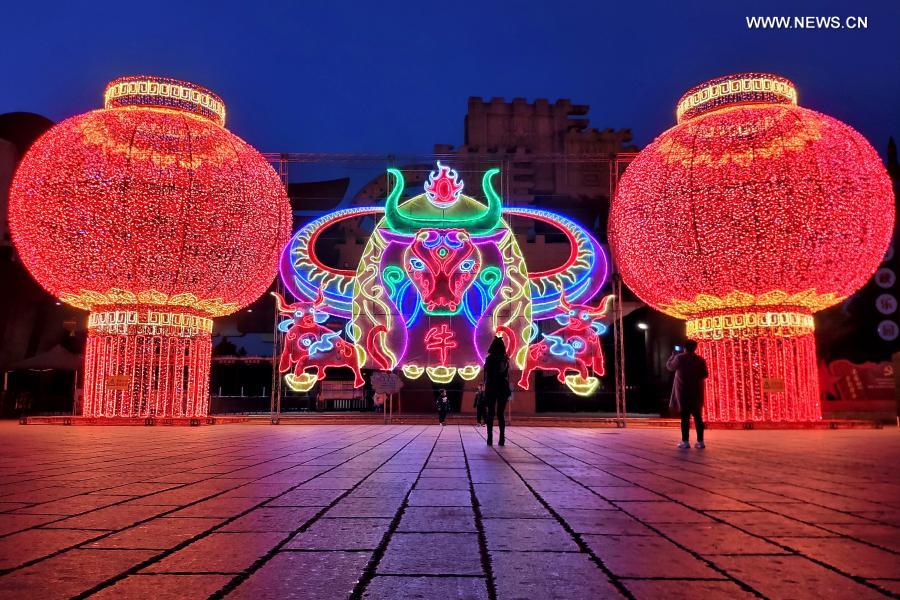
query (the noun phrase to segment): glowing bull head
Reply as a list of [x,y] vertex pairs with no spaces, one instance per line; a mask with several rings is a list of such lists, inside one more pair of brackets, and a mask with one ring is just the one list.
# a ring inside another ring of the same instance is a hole
[[[331,316],[322,310],[324,306],[324,298],[320,290],[315,301],[303,301],[287,304],[282,296],[276,292],[271,293],[276,299],[276,306],[279,314],[288,317],[277,326],[285,335],[284,345],[279,364],[279,371],[288,374],[285,378],[286,383],[295,391],[309,391],[315,383],[325,377],[325,368],[345,366],[353,370],[355,377],[354,385],[359,388],[364,382],[358,367],[354,346],[340,337],[340,333],[332,330],[324,325]],[[315,369],[315,373],[308,373],[306,369]]]
[[462,305],[463,295],[470,287],[481,270],[481,254],[468,233],[460,229],[441,230],[431,229],[424,229],[419,231],[404,253],[404,266],[413,284],[416,288],[422,300],[424,310],[429,314],[456,313]]
[[[504,207],[492,184],[500,169],[488,169],[481,178],[482,199],[463,194],[463,183],[456,171],[439,163],[425,183],[424,192],[402,201],[406,188],[402,172],[389,168],[385,182],[390,191],[383,206],[341,209],[313,221],[297,232],[281,256],[282,281],[295,297],[311,299],[320,293],[321,303],[316,309],[347,320],[348,341],[354,343],[359,368],[391,370],[398,368],[410,379],[426,374],[433,381],[445,384],[457,376],[469,381],[479,374],[488,346],[497,335],[502,335],[514,369],[524,369],[537,320],[557,317],[570,319],[565,325],[573,332],[583,324],[574,322],[575,315],[563,316],[559,302],[587,301],[597,294],[607,278],[607,258],[599,244],[586,230],[563,216],[537,209]],[[342,269],[326,265],[315,253],[316,242],[321,232],[346,219],[376,216],[374,226],[356,269]],[[542,271],[530,273],[507,218],[536,220],[559,230],[569,240],[569,249],[561,265]]]
[[598,307],[593,307],[568,303],[564,296],[560,299],[559,312],[554,318],[562,327],[548,334],[544,333],[541,340],[534,343],[529,347],[524,367],[519,383],[520,387],[528,388],[528,377],[534,369],[556,371],[558,380],[568,385],[575,393],[586,395],[593,393],[599,385],[599,379],[590,375],[591,371],[601,377],[605,372],[600,336],[608,329],[601,319],[607,316],[612,296],[605,296]]

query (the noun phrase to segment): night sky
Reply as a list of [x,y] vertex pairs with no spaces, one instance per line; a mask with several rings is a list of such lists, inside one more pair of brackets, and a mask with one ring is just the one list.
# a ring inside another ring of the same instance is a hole
[[[859,129],[883,155],[888,136],[900,134],[900,2],[744,2],[600,1],[352,2],[344,0],[280,2],[67,2],[4,2],[0,87],[0,112],[32,111],[56,120],[101,106],[104,84],[119,75],[148,73],[190,80],[221,94],[229,109],[228,128],[263,151],[409,153],[430,152],[434,143],[461,144],[468,96],[567,99],[591,105],[592,126],[633,129],[636,143],[643,144],[674,123],[674,104],[686,88],[714,76],[745,70],[773,71],[796,81],[801,105],[833,115]],[[751,15],[867,16],[869,28],[863,31],[749,31],[743,17]]]

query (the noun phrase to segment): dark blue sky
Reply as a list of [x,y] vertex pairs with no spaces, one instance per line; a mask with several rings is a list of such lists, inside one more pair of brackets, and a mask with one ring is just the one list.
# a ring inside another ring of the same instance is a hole
[[[598,127],[630,127],[641,145],[674,123],[674,103],[685,89],[705,79],[735,71],[760,70],[781,73],[797,82],[802,105],[833,115],[861,130],[883,155],[888,135],[900,135],[900,2],[791,2],[560,1],[394,2],[390,1],[200,2],[33,2],[19,0],[5,3],[0,78],[0,113],[17,110],[38,112],[56,120],[100,106],[105,82],[124,74],[150,73],[190,80],[209,87],[223,97],[229,109],[229,128],[263,151],[428,153],[436,142],[460,144],[467,97],[568,98],[591,105],[591,123]],[[747,15],[868,16],[867,31],[750,31],[744,22]]]

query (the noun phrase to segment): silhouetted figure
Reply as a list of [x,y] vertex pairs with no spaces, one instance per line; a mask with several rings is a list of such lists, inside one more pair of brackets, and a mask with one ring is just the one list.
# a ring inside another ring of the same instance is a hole
[[485,412],[486,404],[484,396],[484,384],[482,383],[477,388],[474,399],[474,407],[476,410],[476,421],[479,426],[485,426]]
[[496,337],[490,345],[484,367],[484,397],[487,414],[487,445],[493,445],[493,424],[495,413],[498,419],[499,431],[499,445],[503,446],[505,442],[505,409],[511,393],[509,382],[509,361],[506,355],[506,349],[502,338]]
[[704,425],[702,417],[702,411],[704,400],[704,381],[709,375],[706,362],[703,358],[696,354],[697,342],[689,339],[685,344],[684,351],[679,353],[677,346],[669,358],[666,365],[667,369],[675,372],[672,393],[670,399],[670,408],[680,411],[682,440],[678,445],[679,448],[690,448],[689,437],[690,419],[693,415],[697,437],[697,448],[704,448]]
[[437,406],[439,417],[439,421],[442,426],[445,426],[445,421],[447,414],[449,410],[449,402],[447,394],[446,389],[441,389],[437,399]]

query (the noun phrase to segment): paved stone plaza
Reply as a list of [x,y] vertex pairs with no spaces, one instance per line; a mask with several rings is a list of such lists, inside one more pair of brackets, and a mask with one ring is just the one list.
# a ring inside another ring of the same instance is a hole
[[625,429],[511,428],[506,447],[486,447],[482,430],[469,426],[273,426],[241,425],[188,428],[20,426],[0,423],[0,598],[254,598],[670,598],[875,598],[900,594],[900,433],[896,430],[783,431],[710,431],[708,450],[678,451],[676,429]]

